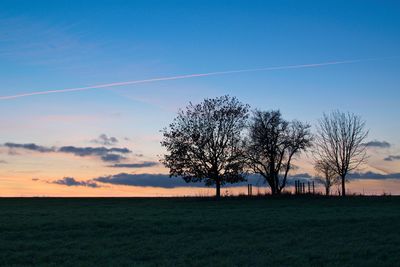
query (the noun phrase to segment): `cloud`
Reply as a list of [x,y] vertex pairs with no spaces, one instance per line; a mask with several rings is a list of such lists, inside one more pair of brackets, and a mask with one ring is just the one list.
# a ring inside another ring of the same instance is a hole
[[115,152],[125,154],[133,152],[126,148],[116,148],[96,147],[82,147],[68,146],[64,146],[60,148],[57,151],[67,153],[71,153],[78,156],[83,156],[96,155],[101,156],[105,155],[109,153]]
[[19,148],[34,151],[42,153],[54,152],[55,150],[55,148],[51,147],[52,148],[37,145],[33,143],[25,144],[21,144],[13,143],[7,142],[9,143],[5,143],[4,146],[10,148],[10,149]]
[[118,164],[111,165],[108,167],[121,168],[140,168],[151,167],[155,166],[159,164],[158,162],[147,161],[142,163],[120,164],[122,163]]
[[138,174],[118,173],[120,174],[98,177],[93,179],[93,181],[110,184],[119,185],[135,186],[154,187],[168,188],[183,187],[202,187],[205,185],[202,183],[193,183],[187,184],[182,178],[174,177],[169,178],[169,175],[161,174]]
[[119,162],[124,159],[127,159],[123,156],[118,154],[106,154],[102,156],[101,157],[102,161],[109,162]]
[[400,173],[381,174],[373,172],[366,172],[362,173],[360,172],[357,172],[349,174],[348,178],[350,179],[357,180],[363,179],[374,180],[394,179],[400,179]]
[[70,186],[83,186],[87,187],[96,188],[100,187],[97,183],[90,180],[88,181],[77,181],[75,178],[71,177],[64,177],[64,178],[57,180],[49,182],[50,183],[61,185]]
[[307,173],[299,173],[301,174],[297,174],[291,175],[287,178],[290,179],[303,178],[308,179],[312,178],[312,175],[311,175]]
[[0,160],[0,164],[7,164],[8,162],[4,160]]
[[[45,181],[49,183],[67,186],[82,186],[94,188],[102,187],[102,184],[108,184],[130,186],[152,187],[156,187],[168,189],[183,187],[206,187],[205,183],[186,183],[181,177],[170,177],[166,174],[139,174],[119,173],[119,174],[103,176],[83,181],[79,181],[72,177],[65,177],[62,179],[51,181]],[[382,174],[371,172],[357,172],[348,175],[349,180],[360,180],[364,179],[371,180],[400,179],[400,173]],[[301,174],[296,174],[288,177],[287,186],[293,186],[296,180],[306,184],[313,181],[317,184],[321,184],[321,178],[312,176],[306,172]],[[234,187],[245,186],[248,184],[252,184],[256,186],[266,186],[264,179],[258,175],[250,175],[247,177],[248,181],[230,185],[227,187]],[[33,178],[32,181],[39,181],[39,178]]]
[[368,147],[377,148],[390,148],[391,146],[391,144],[385,141],[381,141],[376,140],[372,141],[369,142],[365,143],[364,142],[364,146]]
[[[347,178],[351,180],[359,180],[363,179],[370,180],[394,179],[400,179],[400,173],[379,174],[379,173],[372,172],[368,171],[370,172],[356,172],[348,174]],[[301,174],[297,174],[289,176],[288,177],[287,184],[290,185],[294,185],[294,180],[299,180],[300,182],[315,181],[319,183],[318,179],[324,179],[323,177],[319,177],[313,176],[307,173],[303,173]]]
[[108,146],[116,145],[118,143],[118,139],[115,137],[109,137],[105,134],[101,134],[98,138],[91,140],[92,143],[95,143],[103,145]]
[[[351,180],[359,180],[363,179],[372,180],[393,179],[400,179],[400,173],[379,174],[379,173],[372,172],[368,171],[370,172],[356,172],[348,174],[347,178]],[[304,174],[298,174],[288,177],[288,180],[289,184],[294,184],[294,180],[299,180],[302,182],[312,181],[308,179],[321,178],[319,177],[314,177],[311,175],[307,173],[302,173]]]
[[102,147],[86,147],[64,146],[59,148],[55,147],[50,147],[40,146],[32,143],[28,144],[6,143],[2,145],[11,149],[24,149],[42,153],[67,153],[82,157],[89,156],[95,156],[99,157],[102,161],[109,162],[118,162],[126,158],[122,155],[128,154],[133,152],[127,148],[120,148],[114,147],[110,148]]
[[325,62],[309,64],[291,65],[270,67],[249,69],[231,70],[215,72],[202,73],[198,73],[174,76],[160,77],[153,78],[140,80],[135,80],[120,82],[115,82],[104,84],[92,85],[94,86],[76,87],[63,89],[59,89],[43,91],[36,91],[12,95],[8,95],[0,96],[0,100],[7,100],[24,97],[62,93],[82,91],[114,87],[138,84],[142,84],[155,82],[175,80],[221,75],[232,74],[266,71],[271,71],[288,69],[292,69],[313,68],[333,65],[344,64],[351,64],[369,61],[372,60],[379,60],[379,57],[374,59],[367,59],[349,60],[339,61]]
[[83,157],[86,156],[96,156],[100,157],[103,161],[108,162],[118,162],[122,160],[126,158],[122,155],[119,154],[128,154],[132,152],[132,151],[126,148],[117,148],[95,147],[81,147],[69,146],[65,146],[58,149],[59,152],[68,153],[74,154],[74,155]]
[[[154,187],[168,188],[187,187],[207,187],[203,182],[195,183],[186,183],[182,178],[178,177],[170,177],[166,174],[138,174],[118,173],[120,174],[99,177],[92,179],[93,181],[110,184],[119,185],[133,186]],[[264,180],[261,176],[257,175],[249,175],[246,182],[237,183],[228,185],[229,187],[233,187],[246,186],[247,184],[251,184],[261,186],[265,184]],[[294,180],[300,180],[304,182],[308,181],[311,175],[307,174],[300,174],[288,177],[287,185],[294,185]]]
[[387,157],[383,159],[386,161],[395,161],[400,160],[400,155],[390,155]]

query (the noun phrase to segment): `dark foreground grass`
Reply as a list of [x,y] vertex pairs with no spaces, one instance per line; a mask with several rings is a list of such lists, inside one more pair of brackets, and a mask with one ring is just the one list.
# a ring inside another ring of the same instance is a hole
[[209,199],[134,199],[121,198],[85,199],[40,198],[30,199],[0,199],[0,265],[7,266],[195,266],[350,266],[400,266],[400,197],[353,197],[344,199],[333,198],[283,197],[279,198],[245,199],[238,198],[216,201]]

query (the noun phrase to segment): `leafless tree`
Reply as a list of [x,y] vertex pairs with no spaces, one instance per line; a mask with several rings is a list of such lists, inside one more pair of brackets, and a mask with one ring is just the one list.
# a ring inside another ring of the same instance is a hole
[[186,107],[186,110],[180,110],[177,117],[169,126],[163,130],[163,139],[161,143],[166,149],[168,153],[164,157],[162,161],[166,167],[170,168],[170,176],[181,176],[187,182],[199,182],[204,181],[207,186],[216,185],[216,196],[220,198],[220,187],[226,183],[234,183],[246,180],[244,176],[245,161],[243,143],[243,131],[245,128],[248,115],[249,106],[241,103],[235,97],[223,96],[212,99],[206,99],[201,103],[196,105],[191,103]]
[[361,165],[366,160],[366,147],[363,143],[368,134],[368,130],[365,129],[365,121],[362,120],[361,117],[351,113],[344,113],[339,111],[335,111],[329,114],[324,114],[322,118],[319,120],[318,131],[316,142],[316,152],[321,160],[327,162],[331,163],[336,173],[341,178],[342,196],[345,196],[346,192],[345,187],[347,174]]
[[253,172],[262,175],[270,187],[272,194],[280,194],[282,190],[286,185],[288,173],[292,167],[292,161],[296,155],[310,147],[312,139],[310,131],[310,125],[297,121],[290,122],[283,119],[281,115],[280,111],[262,111],[256,110],[249,125],[249,136],[246,142],[248,162],[248,165]]
[[330,190],[332,186],[339,183],[338,175],[337,174],[332,163],[322,160],[317,160],[315,163],[314,167],[316,171],[319,176],[316,179],[324,185],[325,189],[325,193],[326,195],[330,195]]

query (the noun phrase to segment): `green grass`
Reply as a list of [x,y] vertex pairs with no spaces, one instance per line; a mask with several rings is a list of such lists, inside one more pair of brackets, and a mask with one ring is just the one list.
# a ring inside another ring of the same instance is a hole
[[400,197],[372,197],[326,198],[290,197],[257,199],[233,198],[220,200],[185,198],[166,199],[114,198],[69,198],[0,199],[0,265],[5,266],[193,266],[389,266],[398,266],[400,259]]

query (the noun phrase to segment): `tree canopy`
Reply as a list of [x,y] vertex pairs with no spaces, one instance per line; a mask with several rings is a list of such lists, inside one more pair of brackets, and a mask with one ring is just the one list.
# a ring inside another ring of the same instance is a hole
[[220,197],[220,186],[229,183],[235,183],[245,180],[245,158],[243,144],[243,132],[246,126],[246,121],[248,117],[249,106],[238,101],[236,97],[224,96],[205,100],[198,104],[194,104],[190,103],[185,110],[180,110],[178,115],[170,125],[163,130],[163,139],[161,145],[166,148],[167,153],[162,160],[165,166],[169,168],[170,172],[170,176],[180,176],[187,182],[205,182],[206,186],[216,185],[216,196]]
[[318,131],[316,142],[316,152],[319,158],[333,167],[337,175],[341,178],[342,192],[343,197],[346,193],[345,186],[347,174],[361,165],[366,160],[366,147],[363,143],[367,136],[368,132],[365,127],[365,121],[362,120],[361,117],[352,113],[346,113],[338,111],[335,111],[329,114],[324,114],[323,117],[319,120]]
[[247,149],[246,153],[248,160],[248,165],[253,172],[259,174],[264,177],[271,189],[272,194],[279,194],[286,185],[288,173],[292,167],[292,161],[295,156],[306,149],[311,146],[312,136],[310,130],[310,125],[299,121],[286,121],[278,110],[272,111],[263,111],[255,110],[249,126],[249,136],[247,142]]

